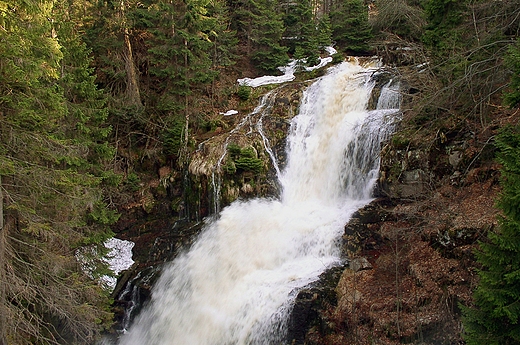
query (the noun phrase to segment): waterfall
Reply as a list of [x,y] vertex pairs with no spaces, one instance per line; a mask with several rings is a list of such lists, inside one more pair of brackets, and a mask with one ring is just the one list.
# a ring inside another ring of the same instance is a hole
[[[293,120],[288,139],[288,163],[279,177],[282,190],[280,198],[237,201],[222,210],[219,218],[208,222],[191,249],[178,257],[165,269],[153,290],[151,301],[120,341],[124,345],[263,345],[283,343],[286,330],[286,320],[299,289],[313,282],[326,269],[341,262],[338,244],[346,223],[355,211],[370,201],[379,168],[379,148],[385,134],[386,122],[397,109],[366,110],[374,83],[371,78],[377,67],[364,67],[356,63],[345,62],[329,70],[327,75],[319,79],[304,92],[299,114]],[[387,100],[384,105],[396,105]]]

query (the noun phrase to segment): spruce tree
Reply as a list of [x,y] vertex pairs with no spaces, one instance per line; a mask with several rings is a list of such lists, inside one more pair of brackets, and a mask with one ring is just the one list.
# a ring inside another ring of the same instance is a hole
[[232,19],[232,27],[237,31],[237,35],[245,47],[247,56],[250,56],[252,62],[261,70],[265,72],[272,72],[276,71],[278,67],[286,65],[289,60],[287,53],[287,48],[281,45],[284,28],[282,13],[279,10],[277,1],[273,0],[233,0],[229,2]]
[[369,49],[368,41],[373,37],[372,30],[368,20],[368,9],[363,0],[342,0],[337,3],[334,9],[330,12],[330,16],[333,40],[337,42],[338,47],[345,51],[355,53],[366,53]]
[[317,41],[320,48],[323,48],[331,46],[332,42],[332,32],[330,18],[328,14],[324,14],[318,19],[317,30]]
[[317,27],[314,17],[310,0],[302,0],[296,3],[291,1],[284,4],[285,10],[284,20],[285,32],[284,31],[285,44],[289,49],[289,53],[294,54],[295,58],[300,59],[305,58],[307,61],[307,65],[315,65],[319,60],[319,39]]
[[224,1],[213,1],[208,4],[208,16],[214,19],[214,27],[208,34],[213,46],[211,57],[213,62],[213,69],[218,71],[218,70],[235,64],[237,59],[236,48],[238,40],[236,31],[231,29],[230,16],[228,8]]
[[501,172],[502,176],[501,181],[502,192],[498,202],[498,208],[503,212],[499,220],[499,228],[497,232],[489,232],[488,241],[480,243],[480,250],[476,253],[477,261],[482,267],[479,271],[480,281],[474,293],[475,308],[464,308],[465,341],[470,345],[503,345],[520,343],[520,197],[520,133],[518,127],[504,129],[496,139],[496,146],[498,150],[498,160],[502,165]]
[[511,78],[509,90],[505,95],[505,102],[508,106],[513,107],[520,105],[520,39],[517,38],[515,44],[511,45],[508,50],[508,54],[506,56],[506,62],[511,72]]
[[107,225],[118,216],[104,204],[101,185],[103,178],[95,175],[94,162],[89,155],[90,149],[104,144],[102,135],[95,144],[89,138],[91,134],[76,134],[76,120],[81,121],[80,130],[104,131],[102,98],[96,90],[88,70],[82,67],[88,65],[87,55],[75,30],[64,29],[67,24],[64,18],[72,11],[66,4],[55,1],[29,2],[14,0],[2,12],[5,34],[0,41],[0,167],[1,194],[0,265],[0,343],[20,344],[92,343],[95,337],[109,321],[111,316],[106,310],[109,296],[84,272],[74,254],[76,250],[86,244],[102,246],[102,241],[111,235]]
[[257,5],[254,10],[253,23],[251,35],[253,44],[252,61],[261,69],[267,72],[272,72],[281,66],[285,66],[289,60],[287,53],[287,48],[282,46],[281,41],[284,30],[284,27],[281,13],[277,11],[277,1],[271,0],[261,0],[254,3]]

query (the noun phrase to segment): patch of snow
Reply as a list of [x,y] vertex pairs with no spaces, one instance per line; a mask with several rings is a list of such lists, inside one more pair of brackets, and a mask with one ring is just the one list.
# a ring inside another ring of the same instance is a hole
[[[110,270],[117,276],[123,271],[130,268],[134,263],[132,256],[132,249],[136,243],[129,241],[115,238],[111,238],[104,242],[105,247],[111,251],[102,259],[109,265]],[[112,276],[103,276],[101,279],[104,285],[108,287],[112,290],[115,288],[117,281],[116,277]]]
[[237,81],[239,85],[248,86],[253,87],[253,88],[265,85],[285,83],[291,81],[295,79],[294,73],[296,68],[296,60],[291,60],[287,66],[279,67],[279,70],[283,72],[284,74],[280,76],[265,76],[254,78],[246,78],[238,79]]
[[[113,291],[117,282],[117,276],[123,271],[131,267],[134,263],[132,256],[132,249],[136,243],[115,238],[111,238],[104,242],[104,246],[109,249],[109,253],[101,259],[103,261],[108,264],[108,268],[112,271],[112,275],[104,275],[100,277],[100,284],[109,291]],[[99,254],[94,246],[87,246],[79,249],[76,253],[76,257],[85,273],[93,279],[94,279],[93,273],[96,268],[95,259],[99,258]]]
[[415,66],[416,69],[419,69],[419,72],[417,73],[423,73],[428,69],[426,68],[429,64],[429,62],[426,62]]
[[337,50],[331,46],[327,47],[325,47],[325,50],[330,54],[328,55],[333,55],[337,53]]
[[229,116],[233,115],[238,114],[238,111],[236,110],[230,110],[226,112],[220,112],[221,115],[225,116]]
[[[285,74],[278,76],[263,76],[255,78],[243,78],[237,80],[238,84],[242,86],[249,86],[254,88],[256,87],[273,84],[278,84],[282,83],[289,82],[295,79],[295,75],[294,74],[298,63],[306,60],[291,60],[286,66],[278,67],[279,70]],[[311,71],[323,67],[333,61],[331,56],[324,58],[320,58],[320,62],[317,66],[305,67],[305,71]],[[337,50],[330,46],[325,48],[329,55],[333,55],[337,53]]]
[[305,67],[306,72],[307,71],[311,71],[323,67],[329,63],[332,62],[333,58],[331,57],[328,57],[324,58],[320,58],[320,63],[317,65],[309,67]]

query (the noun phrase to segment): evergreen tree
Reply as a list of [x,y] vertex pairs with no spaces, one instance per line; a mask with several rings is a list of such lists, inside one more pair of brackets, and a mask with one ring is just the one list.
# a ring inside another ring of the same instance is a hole
[[285,30],[284,36],[286,44],[291,54],[295,54],[295,58],[299,59],[306,58],[308,65],[315,65],[319,60],[319,42],[318,29],[313,14],[310,0],[303,0],[296,3],[291,1],[284,4],[285,10],[284,22]]
[[511,107],[515,107],[520,105],[520,39],[517,38],[515,44],[510,46],[506,57],[506,61],[507,65],[511,71],[511,78],[510,87],[509,91],[505,94],[505,103]]
[[520,133],[517,129],[507,128],[497,137],[496,144],[499,151],[498,159],[502,166],[501,170],[502,176],[502,193],[497,205],[504,214],[500,219],[499,232],[489,232],[489,241],[480,244],[480,251],[476,253],[477,261],[483,266],[479,271],[480,281],[474,293],[475,308],[464,308],[465,339],[468,345],[499,345],[516,344],[520,343],[520,201]]
[[238,43],[237,32],[231,29],[230,16],[228,8],[224,1],[213,1],[208,4],[208,16],[214,19],[214,28],[209,33],[209,37],[213,45],[212,59],[213,63],[213,69],[218,70],[235,64],[237,58],[236,51],[236,47]]
[[363,0],[342,0],[337,3],[335,7],[330,13],[332,36],[333,40],[345,51],[356,53],[366,53],[369,49],[368,41],[373,37],[372,30],[368,21],[368,9]]
[[[426,27],[422,38],[425,43],[431,47],[443,50],[451,47],[453,42],[457,42],[457,35],[454,35],[453,29],[462,22],[462,11],[464,7],[464,3],[457,0],[427,0],[424,6],[425,17],[428,23]],[[440,52],[442,56],[445,52]]]
[[273,0],[231,0],[228,1],[232,17],[232,26],[237,32],[238,37],[246,48],[246,54],[251,57],[251,61],[260,69],[266,72],[271,72],[276,71],[277,67],[286,65],[289,60],[287,53],[287,48],[281,45],[282,37],[284,32],[283,13],[279,11],[277,1]]
[[320,48],[328,47],[331,46],[332,42],[332,32],[330,18],[328,14],[324,14],[319,18],[317,26],[317,41]]
[[[153,87],[149,90],[150,106],[159,116],[153,121],[161,121],[161,127],[166,130],[165,151],[176,156],[181,156],[179,162],[183,163],[187,148],[190,120],[197,99],[193,97],[194,92],[198,94],[218,76],[218,66],[230,64],[232,56],[231,50],[225,43],[232,44],[232,34],[226,33],[225,19],[222,9],[206,0],[193,0],[189,1],[162,2],[150,3],[145,16],[141,20],[147,23],[146,31],[152,35],[147,43],[149,47],[148,52],[149,77],[155,81]],[[179,132],[179,123],[182,119],[185,128]],[[182,141],[183,145],[178,146],[178,140]],[[221,38],[220,44],[215,43]],[[175,139],[171,136],[175,132]]]
[[142,114],[141,88],[138,67],[141,62],[136,54],[137,37],[142,37],[142,32],[136,30],[133,15],[142,5],[134,0],[100,0],[90,10],[93,14],[94,18],[86,23],[88,27],[86,34],[86,42],[96,58],[97,83],[112,95],[110,100],[114,109],[123,109],[117,114],[127,118],[137,117]]
[[259,0],[254,2],[252,30],[251,29],[252,52],[251,59],[259,68],[267,72],[275,71],[277,67],[284,66],[288,63],[289,59],[287,53],[287,48],[281,45],[281,41],[284,30],[282,15],[277,9],[277,2],[273,0]]
[[[0,41],[0,186],[2,199],[0,203],[0,293],[0,343],[31,344],[91,343],[112,315],[106,311],[109,296],[83,272],[74,254],[76,249],[85,244],[101,245],[111,233],[107,226],[117,216],[104,205],[100,177],[95,176],[89,150],[103,144],[103,133],[95,144],[85,134],[79,141],[73,128],[104,132],[102,96],[97,92],[87,68],[88,62],[87,55],[74,30],[66,29],[65,18],[72,9],[65,4],[52,1],[29,2],[14,0],[0,10],[5,32]],[[63,34],[63,46],[58,45],[59,34]],[[75,127],[77,119],[81,127]]]

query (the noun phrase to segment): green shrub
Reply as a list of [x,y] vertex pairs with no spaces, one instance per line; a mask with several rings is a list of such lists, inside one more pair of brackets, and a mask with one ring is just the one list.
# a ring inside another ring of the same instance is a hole
[[229,158],[225,166],[224,165],[224,170],[229,174],[233,174],[237,172],[241,172],[250,171],[256,173],[262,172],[263,168],[263,163],[261,159],[257,158],[257,153],[253,147],[249,146],[250,147],[241,148],[236,144],[233,143],[228,145],[227,149],[229,153]]
[[237,92],[238,97],[243,101],[247,101],[250,97],[251,93],[251,87],[244,85],[240,85]]
[[182,143],[185,125],[184,121],[180,120],[175,120],[163,134],[163,149],[166,154],[171,155],[177,155],[179,152]]

